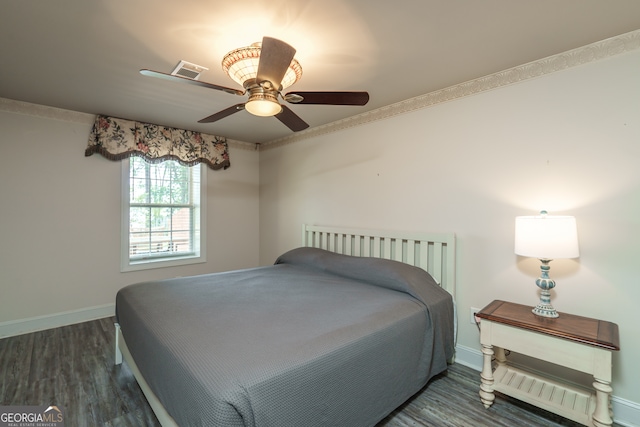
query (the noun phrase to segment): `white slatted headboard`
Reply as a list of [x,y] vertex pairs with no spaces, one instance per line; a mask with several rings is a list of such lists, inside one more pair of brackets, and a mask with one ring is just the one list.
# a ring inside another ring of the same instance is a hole
[[423,233],[382,231],[318,226],[303,224],[302,246],[319,248],[342,254],[382,258],[399,261],[422,268],[430,273],[441,286],[455,297],[455,233]]

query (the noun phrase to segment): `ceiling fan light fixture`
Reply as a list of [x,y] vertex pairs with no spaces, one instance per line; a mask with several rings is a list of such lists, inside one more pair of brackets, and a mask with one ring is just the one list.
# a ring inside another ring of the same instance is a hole
[[[250,46],[236,49],[228,53],[223,57],[222,64],[223,71],[231,78],[239,84],[245,87],[245,83],[256,78],[257,74],[262,42],[257,42]],[[302,75],[302,69],[298,61],[294,58],[290,64],[281,83],[283,89],[292,85],[300,79]]]
[[257,116],[266,117],[273,116],[281,112],[282,108],[277,99],[277,97],[270,93],[258,93],[250,95],[248,102],[245,105],[245,109],[250,113]]

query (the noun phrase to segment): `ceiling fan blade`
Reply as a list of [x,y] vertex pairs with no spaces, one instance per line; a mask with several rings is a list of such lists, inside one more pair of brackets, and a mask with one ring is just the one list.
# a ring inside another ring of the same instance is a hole
[[186,83],[211,89],[217,90],[236,95],[244,95],[244,91],[217,85],[203,81],[195,80],[180,76],[165,73],[147,69],[141,69],[140,73],[145,76],[160,78],[166,80],[183,83]]
[[337,105],[349,105],[362,106],[367,104],[369,100],[369,94],[366,92],[291,92],[284,95],[284,99],[288,102],[300,104],[314,104]]
[[290,129],[295,132],[301,131],[309,127],[309,125],[285,105],[282,105],[282,111],[274,116],[284,124]]
[[229,116],[239,111],[244,110],[244,103],[240,103],[242,104],[237,104],[226,109],[220,111],[214,114],[202,119],[197,122],[199,123],[209,123],[214,122]]
[[268,37],[264,37],[262,43],[256,79],[258,84],[267,81],[271,82],[274,90],[280,90],[281,83],[289,66],[295,55],[296,49],[284,42],[274,38]]

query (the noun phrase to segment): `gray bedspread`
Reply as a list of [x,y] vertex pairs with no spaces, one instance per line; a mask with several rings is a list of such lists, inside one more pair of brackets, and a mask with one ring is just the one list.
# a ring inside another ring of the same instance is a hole
[[128,347],[140,371],[165,408],[180,426],[272,427],[345,427],[372,426],[424,386],[430,378],[446,369],[446,361],[454,355],[452,296],[443,290],[421,269],[393,261],[345,256],[310,248],[299,248],[281,255],[274,266],[136,284],[121,289],[116,296],[116,314]]

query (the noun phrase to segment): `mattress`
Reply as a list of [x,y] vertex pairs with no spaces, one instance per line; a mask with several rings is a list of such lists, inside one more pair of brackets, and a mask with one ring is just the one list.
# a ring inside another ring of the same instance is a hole
[[268,427],[305,426],[372,426],[424,386],[431,377],[445,370],[454,348],[452,298],[424,270],[394,261],[341,255],[314,248],[299,248],[283,254],[273,266],[135,284],[121,289],[116,296],[116,316],[129,350],[141,373],[166,410],[180,426]]

